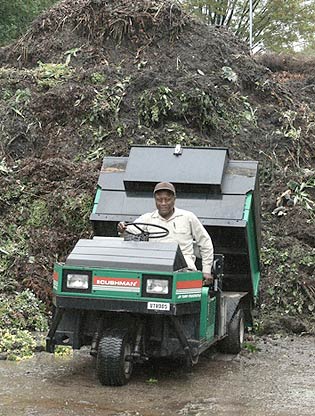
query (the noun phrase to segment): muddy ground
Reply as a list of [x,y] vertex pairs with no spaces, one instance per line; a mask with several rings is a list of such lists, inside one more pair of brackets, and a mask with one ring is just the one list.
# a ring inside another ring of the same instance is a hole
[[188,372],[169,363],[160,364],[156,367],[146,364],[137,368],[128,386],[114,388],[101,386],[95,377],[94,362],[86,350],[76,352],[73,358],[56,357],[47,353],[39,353],[31,360],[19,363],[0,361],[0,416],[31,416],[83,416],[165,416],[169,415],[190,416],[230,415],[237,416],[314,416],[315,398],[315,338],[306,336],[302,337],[293,336],[281,338],[262,337],[256,344],[258,351],[251,353],[245,350],[237,356],[219,354],[213,350],[206,352],[192,371]]

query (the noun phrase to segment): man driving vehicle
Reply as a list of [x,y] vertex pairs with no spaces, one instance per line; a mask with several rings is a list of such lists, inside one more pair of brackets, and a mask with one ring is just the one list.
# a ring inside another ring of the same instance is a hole
[[[192,270],[196,270],[195,262],[196,258],[193,245],[195,241],[199,249],[202,261],[202,271],[205,285],[211,284],[213,280],[211,273],[211,269],[213,261],[213,246],[211,238],[195,214],[189,211],[179,209],[175,207],[176,195],[176,191],[174,185],[168,182],[160,182],[155,187],[153,193],[157,210],[141,215],[135,222],[159,225],[165,228],[169,231],[168,235],[159,240],[169,242],[177,242],[179,245],[186,261],[188,268]],[[120,222],[117,228],[119,233],[123,233],[126,229],[126,223]]]

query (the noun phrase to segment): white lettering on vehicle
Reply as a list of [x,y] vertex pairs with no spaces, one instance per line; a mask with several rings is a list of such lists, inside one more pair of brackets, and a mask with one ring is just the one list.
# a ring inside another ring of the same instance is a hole
[[170,303],[158,302],[148,302],[147,305],[147,309],[150,310],[155,310],[170,311]]
[[194,298],[198,298],[198,300],[201,296],[201,294],[199,293],[195,293],[197,294],[191,294],[177,295],[177,299],[181,299]]
[[98,285],[111,286],[115,286],[132,287],[136,287],[138,283],[137,281],[132,282],[130,281],[124,281],[106,280],[96,280],[96,284]]

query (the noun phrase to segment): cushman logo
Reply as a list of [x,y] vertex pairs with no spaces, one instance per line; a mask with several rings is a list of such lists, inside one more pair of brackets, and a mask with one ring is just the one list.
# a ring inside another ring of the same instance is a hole
[[128,281],[122,281],[104,280],[97,280],[96,284],[103,285],[120,286],[136,287],[137,283],[135,280],[134,282]]
[[121,287],[128,287],[130,288],[135,287],[140,287],[140,280],[138,279],[118,278],[108,278],[106,277],[102,278],[98,277],[94,277],[94,285],[100,286]]

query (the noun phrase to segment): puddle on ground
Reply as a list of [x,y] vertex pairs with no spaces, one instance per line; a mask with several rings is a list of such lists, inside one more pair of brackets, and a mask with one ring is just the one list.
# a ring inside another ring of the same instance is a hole
[[267,416],[304,416],[315,415],[315,337],[291,337],[279,339],[264,338],[260,340],[258,346],[260,350],[254,353],[244,351],[238,356],[227,356],[211,351],[204,353],[199,362],[189,373],[174,363],[162,361],[154,365],[148,364],[136,367],[130,383],[122,387],[105,387],[100,385],[95,374],[95,361],[86,350],[75,352],[73,357],[56,357],[45,352],[39,353],[31,360],[19,362],[0,361],[0,416],[143,416],[161,416],[165,415],[192,416]]

